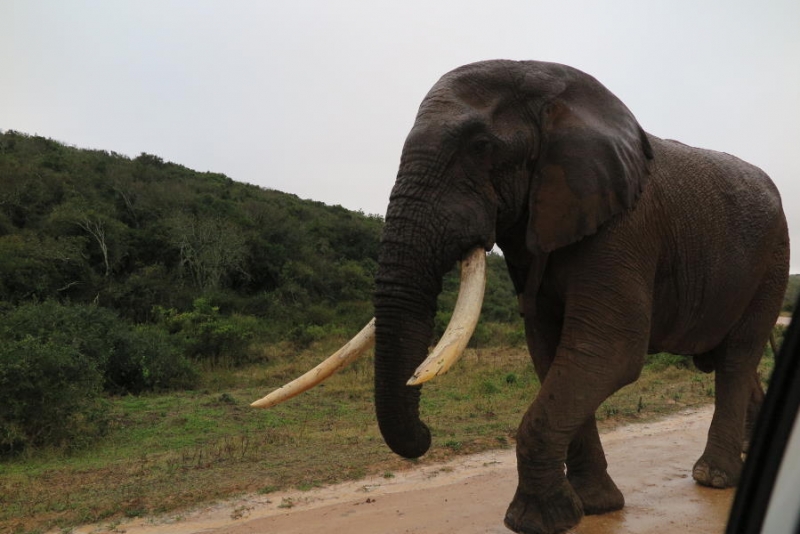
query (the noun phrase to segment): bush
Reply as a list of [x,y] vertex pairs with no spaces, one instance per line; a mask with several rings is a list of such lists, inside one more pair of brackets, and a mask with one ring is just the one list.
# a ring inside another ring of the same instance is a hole
[[166,333],[151,327],[134,327],[120,318],[111,310],[91,305],[63,305],[53,301],[38,304],[27,304],[11,310],[0,318],[0,342],[19,341],[29,338],[71,351],[91,362],[103,378],[102,385],[107,392],[116,394],[137,393],[147,390],[161,390],[190,387],[196,383],[197,377],[190,363],[175,349]]
[[174,389],[190,389],[198,383],[198,374],[194,366],[171,342],[167,333],[162,328],[146,325],[120,331],[115,334],[114,349],[108,362],[105,375],[105,389],[112,393],[140,393],[146,391],[160,391]]
[[293,344],[296,349],[306,349],[314,343],[327,339],[336,338],[346,339],[353,336],[356,331],[343,327],[339,326],[335,323],[331,323],[326,325],[317,325],[313,324],[309,325],[298,325],[290,330],[287,337]]
[[196,360],[209,362],[213,365],[225,364],[240,365],[248,362],[253,359],[249,346],[258,328],[258,321],[255,317],[238,315],[226,316],[221,315],[218,307],[213,306],[207,298],[199,298],[194,301],[192,311],[182,312],[172,309],[156,308],[157,320],[174,338],[179,346],[188,357]]
[[57,346],[74,348],[83,357],[89,358],[103,373],[113,350],[113,341],[109,336],[119,329],[126,327],[112,311],[97,306],[87,305],[63,305],[53,301],[47,301],[39,304],[25,304],[11,310],[0,319],[0,340],[20,340],[31,337],[45,343],[51,343]]
[[70,450],[82,447],[105,433],[108,417],[101,398],[103,375],[95,360],[73,346],[55,343],[27,336],[19,340],[7,340],[0,344],[0,455],[15,454],[38,446],[52,446]]

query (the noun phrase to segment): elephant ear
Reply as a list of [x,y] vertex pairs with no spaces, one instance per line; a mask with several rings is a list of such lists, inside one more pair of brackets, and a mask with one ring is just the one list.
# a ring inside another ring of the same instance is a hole
[[[653,157],[652,149],[645,133],[627,107],[595,79],[579,71],[571,69],[561,73],[557,89],[548,102],[539,109],[541,138],[529,199],[530,217],[527,238],[528,249],[536,253],[547,252],[568,245],[596,232],[601,225],[617,214],[634,206],[646,184],[649,172],[649,162]],[[549,76],[549,88],[553,89],[553,77]]]

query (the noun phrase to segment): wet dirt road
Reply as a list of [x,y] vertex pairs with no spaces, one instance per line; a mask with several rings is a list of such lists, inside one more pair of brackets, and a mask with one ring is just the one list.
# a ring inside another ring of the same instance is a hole
[[[508,449],[458,459],[446,464],[425,467],[386,478],[379,477],[306,492],[291,492],[249,497],[184,514],[177,518],[142,519],[116,526],[116,530],[88,526],[76,529],[76,533],[126,532],[130,534],[239,534],[262,533],[300,534],[319,532],[348,534],[463,533],[508,533],[501,520],[516,487],[515,455]],[[703,449],[712,411],[711,406],[687,411],[659,422],[626,426],[602,435],[611,474],[626,497],[626,507],[621,511],[601,516],[588,516],[572,532],[580,534],[705,533],[723,533],[734,490],[712,490],[695,485],[691,477],[691,468]]]

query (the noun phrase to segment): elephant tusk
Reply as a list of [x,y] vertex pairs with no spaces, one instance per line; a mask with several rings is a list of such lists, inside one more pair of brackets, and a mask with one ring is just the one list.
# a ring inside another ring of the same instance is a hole
[[486,280],[486,254],[483,248],[478,247],[466,254],[461,263],[461,282],[458,297],[451,320],[438,344],[427,358],[416,370],[407,385],[412,386],[419,385],[437,376],[445,373],[461,356],[477,324],[483,300]]
[[306,391],[324,381],[336,372],[354,361],[364,352],[374,346],[375,336],[375,319],[373,318],[366,326],[340,349],[314,368],[291,382],[275,390],[263,398],[252,403],[251,407],[262,408],[270,408]]

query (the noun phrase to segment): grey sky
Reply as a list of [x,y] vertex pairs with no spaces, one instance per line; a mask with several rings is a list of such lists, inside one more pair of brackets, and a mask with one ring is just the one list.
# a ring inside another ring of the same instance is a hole
[[797,0],[751,1],[638,0],[622,1],[409,1],[164,1],[0,0],[0,128],[42,135],[80,147],[110,150],[133,157],[144,151],[200,171],[223,172],[231,178],[370,213],[384,213],[397,168],[401,147],[423,95],[442,74],[464,63],[493,58],[534,59],[566,63],[594,75],[622,99],[649,133],[731,153],[764,168],[780,188],[794,238],[792,272],[800,272],[800,137],[800,4]]

